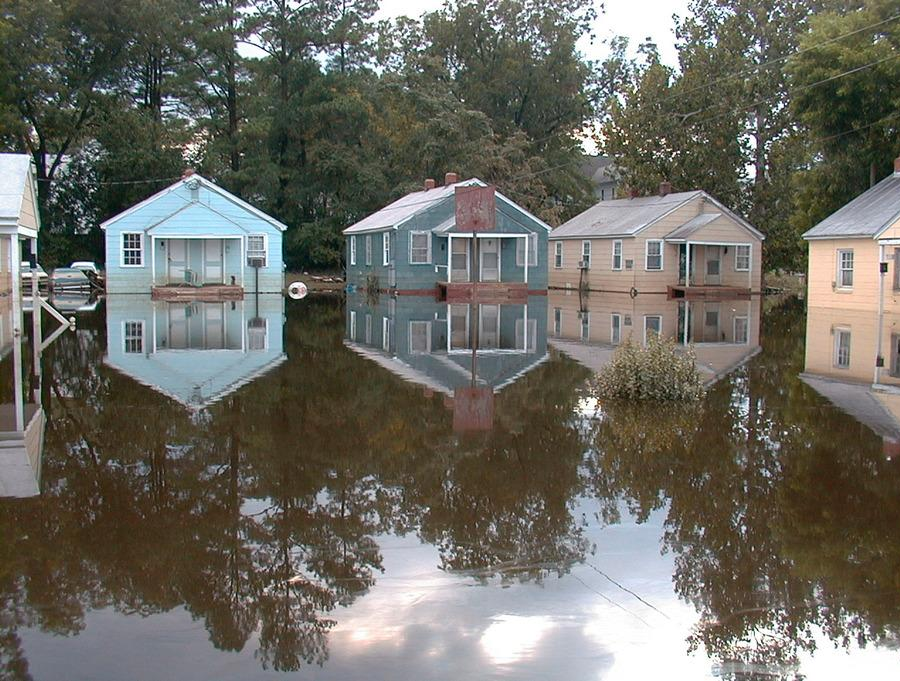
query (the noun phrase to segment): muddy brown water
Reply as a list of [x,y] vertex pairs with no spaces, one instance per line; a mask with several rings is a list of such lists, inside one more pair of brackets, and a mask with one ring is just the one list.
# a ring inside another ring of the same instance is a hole
[[[714,385],[696,408],[598,404],[592,397],[587,369],[554,349],[545,352],[539,325],[532,351],[547,356],[526,366],[496,365],[498,389],[488,405],[476,401],[469,426],[444,388],[467,365],[441,360],[446,376],[415,362],[430,327],[411,325],[403,376],[350,338],[350,308],[355,331],[365,334],[365,313],[340,297],[309,297],[271,315],[244,308],[240,343],[227,331],[231,316],[195,309],[166,318],[166,334],[128,305],[112,325],[113,304],[78,314],[78,330],[61,335],[43,354],[40,390],[47,417],[37,496],[0,500],[0,673],[2,679],[396,679],[889,678],[900,663],[900,462],[890,457],[882,437],[827,402],[798,378],[804,363],[804,309],[796,300],[765,307],[760,335],[761,353]],[[3,402],[13,397],[11,353],[0,362]],[[269,359],[215,382],[254,349]],[[400,331],[391,325],[369,344],[396,343]],[[529,335],[527,319],[506,339],[514,348]],[[196,384],[178,384],[188,366],[197,368]],[[489,360],[478,359],[481,372],[494,370]]]

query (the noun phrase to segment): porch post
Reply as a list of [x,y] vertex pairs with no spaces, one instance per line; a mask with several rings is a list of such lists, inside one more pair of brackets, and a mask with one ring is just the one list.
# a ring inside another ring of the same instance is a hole
[[686,241],[686,247],[685,270],[685,286],[686,288],[690,286],[691,258],[691,245],[690,241]]
[[151,288],[156,285],[156,255],[155,240],[155,236],[151,235],[150,239],[151,261]]
[[524,282],[527,286],[528,282],[528,271],[529,249],[529,236],[527,233],[524,237]]
[[686,346],[688,345],[689,335],[689,329],[690,303],[686,298],[684,301],[684,320],[683,341],[683,345]]
[[[527,297],[526,299],[526,303],[523,307],[523,317],[524,321],[523,334],[523,350],[527,355],[528,349],[528,310]],[[527,262],[527,256],[526,258],[526,264]]]
[[447,259],[447,284],[451,283],[452,279],[452,257],[453,253],[452,248],[452,241],[453,235],[448,232]]
[[245,270],[245,240],[243,236],[239,237],[240,245],[240,267],[241,285],[242,289],[245,289],[245,278],[244,274]]
[[748,288],[752,294],[753,269],[752,268],[753,258],[752,243],[749,247],[749,255],[748,278]]
[[881,268],[881,263],[884,262],[884,244],[879,242],[879,276],[878,309],[878,321],[876,353],[876,359],[874,373],[874,384],[880,384],[881,366],[883,363],[882,346],[882,342],[884,319],[884,301],[885,273]]

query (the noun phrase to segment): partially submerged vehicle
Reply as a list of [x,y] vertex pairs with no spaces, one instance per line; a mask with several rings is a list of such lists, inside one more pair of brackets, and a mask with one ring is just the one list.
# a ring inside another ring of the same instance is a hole
[[58,268],[54,269],[50,278],[50,286],[54,291],[65,290],[82,290],[86,291],[90,290],[92,286],[91,281],[86,273],[80,269],[70,268]]

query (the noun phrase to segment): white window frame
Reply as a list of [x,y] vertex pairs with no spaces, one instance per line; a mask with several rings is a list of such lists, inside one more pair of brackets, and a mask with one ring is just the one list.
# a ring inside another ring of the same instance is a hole
[[[408,260],[409,264],[414,265],[430,265],[432,262],[432,234],[428,231],[411,231],[409,237]],[[426,252],[426,261],[413,260],[413,242],[415,236],[420,236],[425,235],[427,241]]]
[[[410,320],[408,323],[408,339],[409,353],[418,355],[427,354],[431,354],[432,329],[432,325],[431,321],[415,320]],[[413,329],[415,325],[417,327],[424,324],[425,328],[425,334],[426,350],[417,350],[413,349]]]
[[[645,271],[664,271],[664,241],[660,239],[648,239],[645,243]],[[652,243],[659,244],[659,267],[654,267],[652,269],[649,265],[650,251],[650,244]]]
[[581,259],[583,261],[587,260],[587,265],[586,269],[591,269],[592,251],[592,242],[589,240],[582,240]]
[[[610,344],[617,345],[621,343],[622,323],[622,315],[618,313],[611,313],[610,318]],[[618,331],[618,335],[616,335],[616,331]]]
[[536,233],[529,233],[524,241],[520,238],[516,239],[516,267],[524,267],[525,243],[527,241],[528,253],[528,267],[536,267],[538,258],[538,238]]
[[[124,354],[144,354],[146,346],[146,326],[143,319],[127,319],[122,321],[122,345]],[[128,326],[134,324],[139,325],[140,334],[139,338],[136,334],[128,334]],[[129,340],[133,341],[140,340],[140,350],[129,350]]]
[[349,330],[350,340],[355,342],[357,333],[357,312],[354,310],[350,310],[349,317]]
[[645,346],[648,341],[648,328],[647,323],[649,319],[659,319],[659,329],[657,335],[661,336],[663,327],[663,316],[658,314],[654,314],[650,315],[643,315],[643,341]]
[[372,266],[372,238],[371,234],[366,235],[365,244],[365,266]]
[[555,242],[554,251],[554,269],[562,269],[563,265],[563,242],[559,240]]
[[[122,232],[120,240],[121,245],[120,254],[120,266],[123,268],[140,268],[144,267],[144,250],[145,236],[143,232],[136,232],[130,231],[128,232]],[[132,252],[136,249],[130,248],[126,249],[125,244],[125,240],[126,236],[138,236],[140,245],[138,250],[138,254],[140,261],[139,263],[126,263],[126,250]]]
[[[852,336],[851,329],[846,327],[835,327],[833,330],[834,339],[833,356],[833,362],[834,368],[841,369],[849,369],[850,367],[852,344]],[[847,346],[846,363],[840,362],[840,340],[842,335],[847,335]]]
[[[853,285],[855,258],[853,249],[837,249],[836,265],[837,269],[836,276],[836,286],[838,289],[849,290],[853,290]],[[843,256],[847,254],[850,256],[850,268],[843,268]],[[842,275],[847,272],[850,274],[850,281],[849,285],[844,285]]]
[[[749,272],[752,265],[752,248],[750,244],[739,244],[735,246],[735,251],[734,270],[737,272]],[[743,256],[740,255],[742,249],[746,249],[746,267],[740,267],[739,262]]]
[[382,243],[383,249],[383,266],[389,266],[391,258],[391,252],[390,231],[383,233]]
[[351,266],[356,266],[357,252],[356,235],[350,235],[350,253],[349,257]]
[[[748,344],[750,335],[749,330],[749,315],[736,315],[733,320],[733,339],[736,344]],[[738,328],[738,322],[743,320],[744,326],[744,338],[739,341],[737,332]]]
[[387,317],[383,317],[382,332],[382,349],[386,352],[390,352],[391,336],[391,332],[392,324],[391,319]]
[[[260,257],[258,254],[261,252],[264,263],[262,267],[268,267],[268,236],[265,234],[248,234],[246,238],[246,259],[248,267],[251,258]],[[258,249],[250,249],[251,239],[257,239],[259,238],[263,239],[263,245],[262,252]]]
[[[612,243],[612,256],[611,269],[614,271],[621,271],[623,268],[623,240],[614,240]],[[616,251],[618,246],[618,254]],[[618,265],[617,262],[617,257],[618,259]]]
[[537,320],[533,318],[528,319],[522,318],[518,318],[515,322],[515,349],[523,351],[527,353],[532,353],[536,351],[537,328]]

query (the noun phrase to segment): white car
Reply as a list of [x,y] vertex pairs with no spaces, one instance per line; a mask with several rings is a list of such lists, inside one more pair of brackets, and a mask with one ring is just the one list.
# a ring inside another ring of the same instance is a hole
[[71,263],[70,268],[77,269],[82,271],[86,273],[91,273],[95,275],[100,275],[100,269],[95,262],[89,261],[75,261]]

